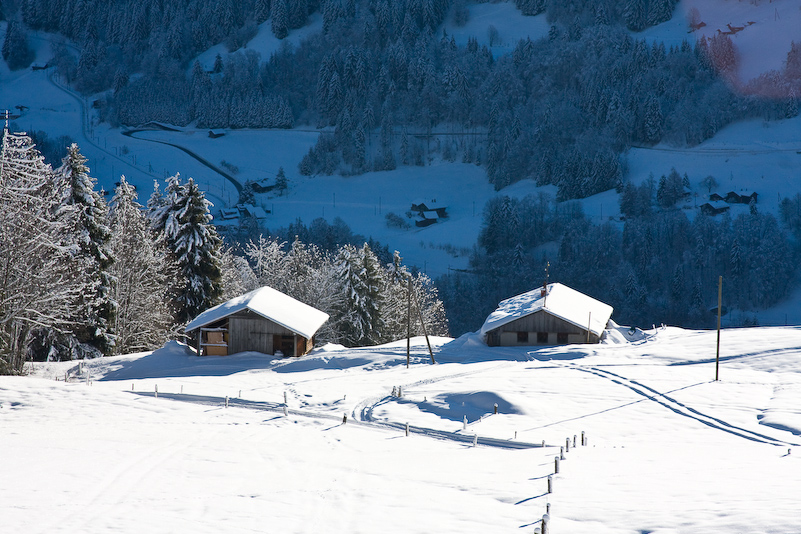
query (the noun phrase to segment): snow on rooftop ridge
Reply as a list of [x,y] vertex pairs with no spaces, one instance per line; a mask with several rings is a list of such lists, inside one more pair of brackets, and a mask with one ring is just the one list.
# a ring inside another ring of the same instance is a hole
[[542,287],[533,290],[500,302],[497,309],[489,315],[479,331],[483,337],[490,331],[523,317],[544,309],[553,315],[585,330],[589,324],[589,331],[600,337],[605,329],[613,311],[611,306],[597,300],[560,283],[552,283],[547,286],[546,296],[542,297]]
[[272,321],[310,340],[316,332],[328,319],[329,315],[297,300],[268,286],[264,286],[211,308],[200,314],[185,327],[185,331],[189,332],[220,320],[231,315],[247,309]]

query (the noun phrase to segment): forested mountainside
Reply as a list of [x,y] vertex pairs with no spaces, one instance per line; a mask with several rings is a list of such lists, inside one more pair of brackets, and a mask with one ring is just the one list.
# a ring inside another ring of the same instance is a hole
[[[359,173],[425,163],[433,133],[448,132],[436,143],[445,158],[485,165],[489,179],[498,189],[524,178],[559,186],[559,199],[579,198],[622,185],[626,173],[625,150],[632,145],[651,144],[664,140],[683,145],[699,144],[730,122],[747,117],[779,118],[793,112],[785,100],[765,100],[733,92],[720,75],[732,70],[736,62],[728,35],[668,48],[659,42],[650,45],[628,32],[670,19],[675,1],[573,2],[517,1],[518,7],[526,14],[546,13],[552,27],[547,40],[519,42],[511,55],[496,58],[475,40],[461,48],[440,28],[446,16],[465,16],[464,3],[447,0],[323,0],[260,0],[204,2],[53,0],[25,0],[21,5],[22,18],[28,27],[61,33],[80,44],[80,57],[66,45],[60,51],[56,66],[86,94],[110,89],[103,100],[102,117],[114,124],[134,125],[154,121],[214,128],[284,128],[299,124],[332,128],[300,164],[301,173]],[[255,34],[256,24],[269,20],[276,37],[306,24],[310,13],[322,13],[322,30],[296,47],[285,47],[267,59],[246,48],[208,72],[192,60],[199,52],[222,40],[234,51]]]
[[[516,7],[525,15],[546,16],[550,29],[546,38],[521,40],[505,55],[475,38],[460,46],[445,28],[466,23],[473,3],[462,0],[264,0],[176,1],[17,0],[3,3],[4,17],[9,20],[3,52],[9,67],[22,68],[31,62],[25,43],[27,29],[47,30],[66,37],[55,49],[54,68],[75,88],[94,97],[100,118],[114,125],[132,126],[153,121],[207,128],[289,128],[303,125],[322,131],[316,144],[297,165],[301,175],[351,174],[428,164],[435,159],[481,165],[497,191],[524,178],[558,187],[556,197],[499,197],[484,207],[484,227],[467,272],[453,272],[435,281],[447,309],[451,334],[476,329],[498,301],[536,285],[547,264],[559,280],[614,305],[618,321],[631,324],[669,323],[694,327],[711,325],[710,303],[716,300],[716,276],[725,274],[724,299],[742,312],[739,322],[749,322],[748,311],[772,306],[796,287],[801,197],[784,196],[779,219],[755,205],[735,216],[689,217],[677,207],[686,191],[684,168],[639,184],[628,183],[627,149],[665,143],[680,147],[695,146],[735,121],[752,118],[768,121],[797,116],[801,81],[801,45],[792,45],[783,68],[744,85],[734,78],[738,59],[730,37],[722,33],[708,39],[688,34],[685,42],[671,47],[637,32],[672,18],[675,0],[575,1],[516,0]],[[622,219],[596,225],[569,201],[614,188],[620,193]],[[310,23],[321,29],[294,46],[287,42],[268,58],[246,47],[249,40],[266,26],[280,39]],[[198,61],[198,54],[221,42],[232,52],[209,66]],[[308,228],[299,223],[292,229],[271,229],[285,240],[321,224],[314,220]]]

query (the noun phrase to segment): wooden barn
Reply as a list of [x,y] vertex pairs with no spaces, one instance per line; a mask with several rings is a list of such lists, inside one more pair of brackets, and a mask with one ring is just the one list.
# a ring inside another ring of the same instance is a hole
[[279,352],[285,356],[302,356],[313,348],[313,336],[327,320],[328,314],[298,301],[274,289],[265,286],[216,306],[202,313],[184,328],[190,342],[202,356],[211,355],[222,356],[251,351],[272,355]]
[[489,315],[480,331],[488,346],[514,346],[551,345],[581,343],[599,343],[613,313],[612,307],[559,283],[553,283],[548,285],[503,301],[493,313]]

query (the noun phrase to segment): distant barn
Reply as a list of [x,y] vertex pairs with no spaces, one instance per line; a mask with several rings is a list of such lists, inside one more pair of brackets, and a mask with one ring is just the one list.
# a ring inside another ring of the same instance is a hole
[[606,304],[559,283],[553,283],[543,287],[502,301],[494,312],[488,316],[480,332],[489,346],[513,346],[550,345],[580,343],[599,343],[611,317],[614,308]]
[[713,216],[729,211],[730,207],[726,202],[722,201],[710,201],[700,206],[700,210],[703,215]]
[[192,346],[197,349],[199,355],[209,355],[224,356],[249,351],[273,355],[279,351],[285,356],[300,356],[309,352],[314,346],[314,335],[327,320],[328,314],[298,301],[272,288],[265,286],[223,303],[200,314],[184,328]]

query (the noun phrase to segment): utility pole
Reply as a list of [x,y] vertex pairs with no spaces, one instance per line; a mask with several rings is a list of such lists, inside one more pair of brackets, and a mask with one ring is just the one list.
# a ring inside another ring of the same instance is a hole
[[[417,308],[419,317],[422,327],[427,344],[431,359],[432,364],[436,364],[429,338],[425,324],[425,321],[423,317],[419,299],[415,292],[415,304]],[[411,284],[411,276],[410,279],[410,291],[412,287]]]
[[410,275],[408,279],[407,302],[407,370],[410,366],[410,348],[411,326],[411,300],[412,280]]
[[719,366],[720,344],[721,317],[722,299],[722,289],[723,277],[719,275],[718,301],[717,316],[717,338],[716,361],[716,374],[715,381],[719,381]]

